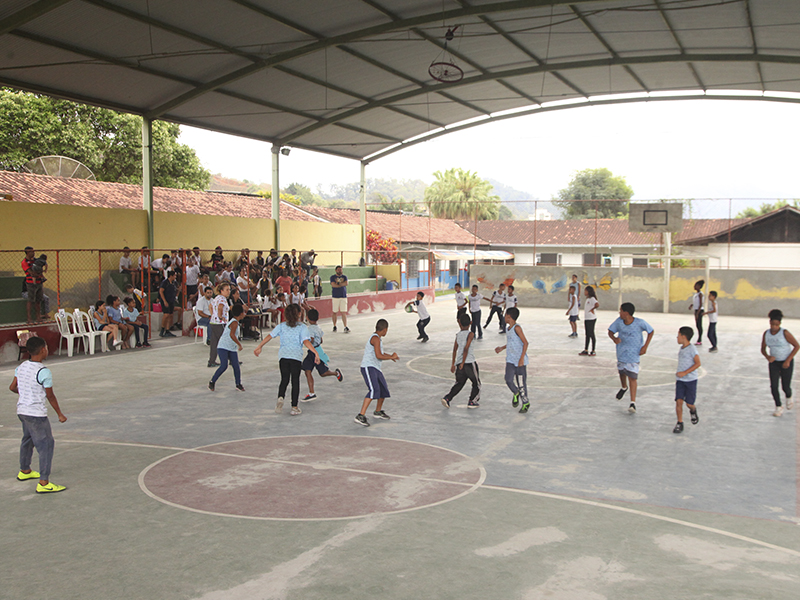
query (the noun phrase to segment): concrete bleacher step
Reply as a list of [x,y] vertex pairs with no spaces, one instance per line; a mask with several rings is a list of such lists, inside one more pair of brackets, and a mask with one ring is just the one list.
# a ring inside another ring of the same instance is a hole
[[5,325],[26,323],[27,319],[27,301],[19,297],[15,298],[4,298],[0,299],[0,325]]
[[22,285],[25,278],[21,276],[0,276],[0,299],[9,299],[20,298],[22,293]]

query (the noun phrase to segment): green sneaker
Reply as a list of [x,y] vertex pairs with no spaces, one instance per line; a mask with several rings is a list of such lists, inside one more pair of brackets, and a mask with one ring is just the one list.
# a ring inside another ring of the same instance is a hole
[[57,485],[51,482],[44,486],[40,484],[37,484],[36,493],[54,493],[63,491],[67,488],[64,486]]
[[519,393],[515,393],[512,397],[512,407],[516,408],[519,404],[519,397],[520,397]]
[[41,474],[35,471],[32,471],[26,474],[20,471],[17,476],[17,480],[23,481],[33,479],[39,479]]
[[527,413],[530,407],[530,402],[526,399],[523,403],[519,411],[521,413]]

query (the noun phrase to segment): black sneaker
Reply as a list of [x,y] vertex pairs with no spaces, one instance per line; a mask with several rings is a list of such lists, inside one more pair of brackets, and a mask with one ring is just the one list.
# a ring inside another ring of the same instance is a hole
[[345,326],[344,330],[342,331],[345,333],[350,333],[350,329],[349,328]]
[[207,366],[209,368],[214,368],[219,367],[219,363],[208,363]]
[[524,399],[521,407],[519,411],[521,413],[527,413],[530,407],[530,402],[526,399]]
[[170,331],[165,331],[162,337],[177,337]]
[[479,408],[479,406],[478,402],[471,400],[468,403],[467,408],[470,409],[475,409]]
[[429,341],[429,337],[425,336],[427,337],[425,337],[420,341],[423,343],[427,342]]
[[364,415],[360,414],[359,414],[355,417],[354,422],[365,427],[369,427],[370,425],[367,419]]
[[450,400],[446,398],[442,398],[441,401],[442,405],[446,408],[450,408]]
[[416,340],[420,340],[424,338],[422,337],[424,336],[420,335],[416,338]]
[[635,403],[630,403],[628,410],[629,413],[634,414],[636,413],[636,410]]
[[335,332],[337,332],[337,327],[335,326],[334,325],[332,331]]
[[672,433],[678,434],[682,432],[684,428],[684,424],[682,422],[678,422],[674,428]]
[[211,391],[215,391],[215,383],[212,381],[211,380],[208,384],[208,389]]
[[692,424],[697,424],[699,421],[699,417],[696,410],[694,411],[690,411],[691,421]]
[[389,420],[390,416],[386,414],[383,410],[377,411],[376,409],[373,414],[374,418],[377,418],[385,420]]
[[585,350],[581,352],[580,351],[579,356],[588,356],[589,354],[589,352]]
[[621,400],[627,391],[627,388],[621,388],[616,395],[616,399],[619,400]]
[[340,369],[337,368],[336,371],[335,370],[337,380],[340,382],[343,380],[343,375]]
[[242,392],[245,392],[245,389],[242,384],[238,384],[240,385],[236,385],[236,389]]

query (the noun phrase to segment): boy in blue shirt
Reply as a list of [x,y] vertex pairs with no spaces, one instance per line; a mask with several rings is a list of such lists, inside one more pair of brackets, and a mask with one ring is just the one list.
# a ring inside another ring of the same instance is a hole
[[692,424],[696,424],[700,421],[695,406],[698,374],[697,369],[702,365],[695,347],[690,344],[694,332],[691,327],[684,326],[679,329],[677,340],[681,347],[678,356],[677,376],[675,394],[677,423],[672,433],[681,433],[684,428],[682,417],[682,410],[684,401],[689,408]]
[[[654,330],[646,321],[634,317],[635,307],[632,303],[626,302],[621,305],[618,318],[608,327],[608,334],[610,338],[616,345],[617,367],[621,383],[621,387],[616,396],[618,400],[622,399],[630,384],[631,402],[628,409],[629,413],[633,414],[637,411],[635,407],[640,357],[645,354],[654,334]],[[642,344],[642,333],[647,333],[646,341]]]
[[[48,349],[45,341],[39,337],[31,337],[25,346],[31,358],[18,366],[15,372],[15,376],[9,388],[12,392],[18,394],[17,413],[23,429],[23,436],[20,447],[20,470],[16,478],[21,481],[39,478],[35,493],[54,493],[63,491],[67,487],[54,484],[49,479],[54,449],[54,440],[48,418],[46,401],[50,403],[58,416],[59,422],[64,423],[68,418],[62,413],[53,390],[52,373],[41,363],[48,357]],[[30,466],[34,447],[39,455],[39,472],[31,470]]]

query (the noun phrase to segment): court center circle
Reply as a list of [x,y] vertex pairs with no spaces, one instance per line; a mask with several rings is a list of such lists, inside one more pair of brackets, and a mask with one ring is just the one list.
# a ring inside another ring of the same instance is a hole
[[413,510],[453,500],[474,490],[482,484],[486,476],[485,470],[476,460],[456,452],[427,444],[384,438],[326,435],[302,435],[230,441],[181,452],[155,462],[142,471],[138,480],[143,491],[157,500],[176,507],[203,513],[253,519],[307,520],[344,519]]

